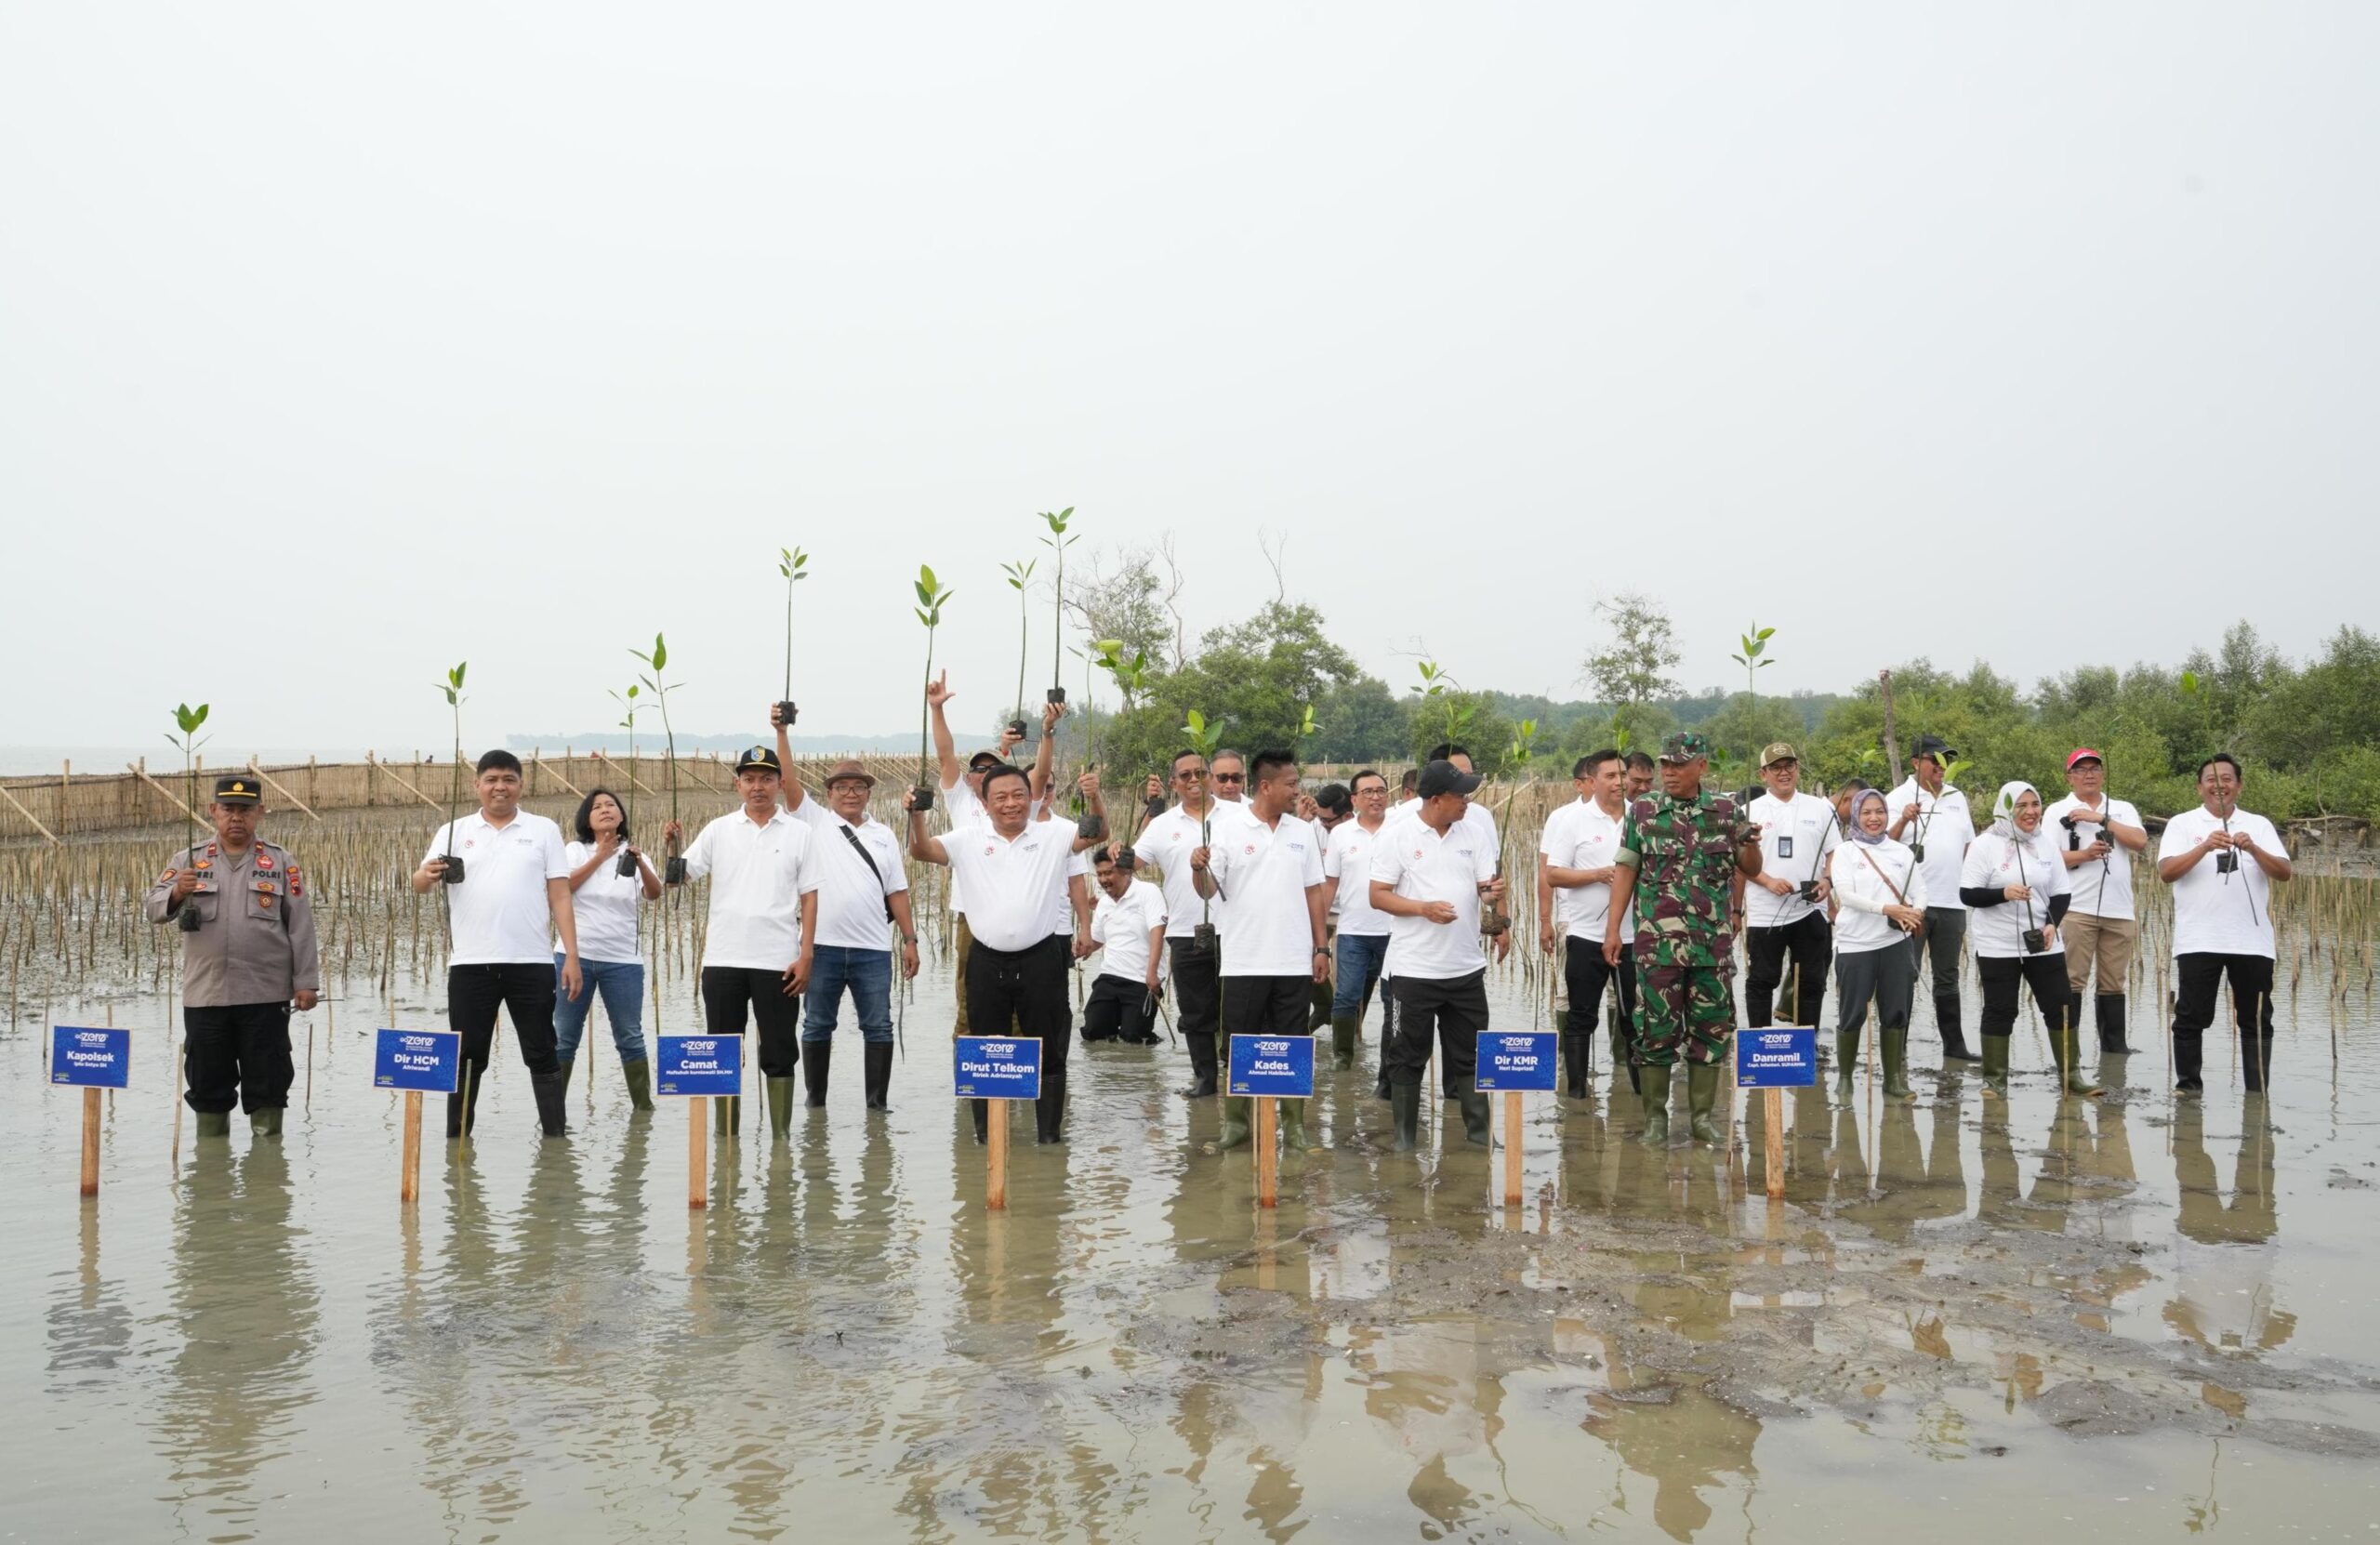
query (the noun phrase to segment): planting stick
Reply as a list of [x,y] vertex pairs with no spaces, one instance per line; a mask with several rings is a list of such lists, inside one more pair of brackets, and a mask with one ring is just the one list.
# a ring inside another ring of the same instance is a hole
[[986,1145],[986,1182],[985,1204],[988,1210],[1004,1211],[1007,1206],[1008,1124],[1007,1101],[998,1099],[987,1100]]
[[1264,1209],[1277,1207],[1278,1182],[1276,1142],[1277,1100],[1272,1097],[1260,1097],[1255,1101],[1254,1120],[1254,1157],[1258,1205]]
[[1764,1155],[1765,1196],[1772,1201],[1781,1200],[1785,1191],[1783,1122],[1784,1121],[1782,1089],[1771,1087],[1764,1089]]
[[86,1086],[83,1091],[79,1195],[86,1197],[97,1197],[99,1186],[99,1169],[101,1091],[97,1086]]
[[1505,1147],[1503,1179],[1503,1199],[1506,1205],[1517,1205],[1522,1199],[1522,1152],[1521,1148],[1522,1096],[1519,1090],[1507,1090],[1504,1101]]
[[400,1201],[402,1207],[409,1207],[417,1202],[421,1139],[422,1096],[418,1089],[408,1089],[404,1095],[401,1153]]
[[707,1097],[694,1096],[687,1101],[689,1118],[689,1159],[688,1205],[691,1210],[704,1210],[707,1206],[707,1142],[708,1101]]

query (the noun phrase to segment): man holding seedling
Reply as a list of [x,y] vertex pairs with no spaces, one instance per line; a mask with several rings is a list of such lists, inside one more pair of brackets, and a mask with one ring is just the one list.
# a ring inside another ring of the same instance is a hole
[[447,1098],[447,1138],[459,1138],[473,1128],[499,1005],[510,1019],[547,1138],[565,1135],[563,1091],[552,1020],[557,988],[553,940],[562,943],[561,987],[575,1000],[583,991],[565,844],[557,823],[519,808],[523,778],[518,757],[500,749],[484,752],[476,764],[475,785],[483,809],[440,828],[410,882],[416,894],[444,883],[449,852],[463,861],[465,878],[446,888],[452,940],[448,976],[450,1026],[462,1037],[463,1088]]
[[[741,809],[709,821],[683,854],[687,880],[711,878],[700,984],[708,1035],[742,1036],[749,1019],[759,1026],[759,1050],[773,1137],[781,1141],[790,1129],[794,1070],[800,1055],[797,1034],[799,1008],[815,962],[821,878],[810,826],[781,806],[782,760],[770,747],[755,746],[740,754],[734,771]],[[719,1129],[732,1134],[740,1127],[740,1099],[719,1101]],[[678,821],[664,828],[673,842],[682,835]]]
[[2133,898],[2132,854],[2146,851],[2149,838],[2136,808],[2107,795],[2104,758],[2087,746],[2070,752],[2065,771],[2071,793],[2044,811],[2043,823],[2070,875],[2072,899],[2063,925],[2069,980],[2075,1000],[2070,1014],[2079,1023],[2082,993],[2096,981],[2094,1006],[2098,1044],[2103,1057],[2132,1053],[2126,1036],[2126,983],[2138,934]]
[[[993,768],[1010,764],[1015,747],[1024,740],[1014,721],[1001,727],[998,750],[979,750],[969,759],[963,775],[956,752],[955,738],[946,721],[945,706],[954,696],[945,670],[926,689],[948,827],[983,824],[985,813],[980,793],[985,774]],[[960,984],[954,1035],[971,1035],[967,997],[963,989],[972,938],[958,878],[954,870],[949,888],[949,904],[954,921],[954,971]],[[1047,759],[1052,740],[1045,731],[1028,786],[1038,793],[1049,777]],[[1056,706],[1044,706],[1045,726],[1054,722]]]
[[2246,1093],[2262,1095],[2268,1078],[2274,1034],[2273,992],[2276,951],[2271,887],[2293,878],[2294,866],[2277,829],[2268,818],[2239,809],[2241,770],[2229,752],[2218,752],[2202,764],[2197,784],[2202,806],[2173,816],[2162,835],[2157,858],[2158,878],[2174,889],[2172,952],[2177,979],[2172,1026],[2176,1089],[2188,1095],[2202,1092],[2202,1034],[2215,1019],[2222,983],[2228,978]]
[[1622,923],[1633,914],[1639,998],[1632,1056],[1637,1064],[1645,1123],[1642,1140],[1647,1146],[1666,1147],[1672,1066],[1682,1057],[1688,1063],[1691,1136],[1701,1142],[1721,1141],[1712,1115],[1735,1016],[1727,963],[1732,946],[1729,889],[1732,875],[1758,875],[1763,862],[1762,833],[1743,817],[1733,799],[1702,790],[1709,751],[1701,734],[1679,731],[1663,741],[1660,771],[1663,792],[1631,803],[1614,865],[1613,901],[1606,917],[1603,948],[1606,964],[1617,970],[1623,957]]
[[1219,921],[1225,908],[1223,900],[1204,895],[1196,885],[1191,854],[1205,843],[1202,827],[1215,831],[1245,815],[1240,805],[1219,806],[1211,791],[1208,762],[1197,750],[1177,752],[1169,772],[1176,802],[1168,812],[1150,820],[1134,840],[1135,854],[1159,867],[1167,918],[1167,947],[1181,1035],[1190,1057],[1193,1081],[1179,1092],[1191,1099],[1213,1096],[1218,1089],[1217,1034],[1221,1010],[1221,956]]
[[1746,885],[1746,1023],[1752,1027],[1767,1026],[1779,986],[1788,986],[1793,997],[1792,1023],[1811,1026],[1818,1024],[1832,953],[1832,931],[1826,908],[1832,891],[1827,861],[1839,843],[1832,809],[1827,800],[1798,791],[1799,761],[1793,746],[1778,741],[1763,748],[1760,773],[1766,791],[1750,803],[1749,818],[1761,828],[1762,869]]
[[185,1102],[194,1114],[199,1138],[228,1136],[232,1106],[243,1105],[257,1137],[279,1137],[294,1071],[287,1023],[292,1003],[301,1011],[316,1007],[320,984],[315,929],[299,868],[286,852],[256,837],[260,812],[260,780],[246,774],[218,778],[207,813],[216,834],[212,842],[186,847],[146,894],[145,915],[157,924],[191,912],[199,921],[184,941]]
[[1965,854],[1976,837],[1976,826],[1965,795],[1947,782],[1947,765],[1957,756],[1939,736],[1921,735],[1911,748],[1911,775],[1886,796],[1895,818],[1889,837],[1909,846],[1922,866],[1928,903],[1925,924],[1909,944],[1914,957],[1932,957],[1932,994],[1945,1063],[1979,1061],[1964,1039],[1960,994],[1960,973],[1968,921],[1967,909],[1957,894]]

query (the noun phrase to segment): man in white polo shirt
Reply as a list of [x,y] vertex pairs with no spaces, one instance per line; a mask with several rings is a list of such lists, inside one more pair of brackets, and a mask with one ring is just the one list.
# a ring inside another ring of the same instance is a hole
[[1763,748],[1760,772],[1767,791],[1752,801],[1747,818],[1761,829],[1762,868],[1745,888],[1747,975],[1745,988],[1746,1023],[1755,1028],[1768,1025],[1778,987],[1787,981],[1786,958],[1792,957],[1796,1001],[1793,1023],[1813,1026],[1818,1024],[1831,957],[1832,932],[1825,907],[1831,889],[1827,862],[1837,844],[1838,831],[1830,801],[1798,791],[1798,758],[1791,745],[1779,742]]
[[[1246,816],[1212,826],[1212,843],[1193,851],[1189,862],[1199,895],[1223,898],[1221,971],[1222,1014],[1218,1050],[1227,1068],[1229,1035],[1294,1036],[1308,1033],[1306,1006],[1311,984],[1328,975],[1329,953],[1324,941],[1329,890],[1324,881],[1322,855],[1311,824],[1294,815],[1301,776],[1293,756],[1285,749],[1259,751],[1252,763],[1253,787]],[[1218,1148],[1229,1150],[1250,1142],[1250,1099],[1226,1095]],[[1303,1101],[1290,1100],[1281,1105],[1281,1141],[1290,1149],[1307,1148]]]
[[2106,795],[2104,759],[2095,749],[2075,749],[2067,759],[2066,773],[2071,793],[2045,810],[2043,825],[2058,848],[2072,887],[2069,907],[2060,930],[2073,999],[2072,1021],[2079,1023],[2082,995],[2096,976],[2094,1007],[2100,1054],[2123,1056],[2136,1050],[2127,1043],[2125,987],[2137,940],[2131,855],[2147,851],[2148,832],[2135,807]]
[[[740,754],[734,773],[742,808],[708,822],[683,854],[688,881],[710,876],[706,942],[699,978],[708,1035],[741,1036],[749,1021],[758,1025],[759,1053],[774,1138],[782,1140],[790,1128],[800,999],[809,982],[816,939],[820,881],[809,826],[780,805],[781,764],[775,751],[756,745]],[[720,1100],[719,1126],[732,1135],[740,1128],[740,1099]],[[674,820],[664,828],[673,841],[682,834]]]
[[[1442,759],[1425,765],[1416,786],[1420,801],[1416,819],[1395,824],[1374,850],[1371,905],[1393,919],[1388,970],[1399,999],[1397,1031],[1390,1050],[1394,1146],[1402,1153],[1417,1146],[1421,1089],[1435,1034],[1462,1115],[1467,1142],[1485,1146],[1489,1138],[1488,1100],[1474,1089],[1477,1036],[1489,1026],[1484,976],[1488,961],[1480,942],[1482,901],[1501,902],[1503,890],[1495,847],[1463,818],[1469,796],[1479,785],[1479,777]],[[1496,936],[1499,958],[1509,951],[1509,931]]]
[[2175,1086],[2186,1093],[2202,1091],[2202,1034],[2214,1021],[2221,983],[2228,979],[2239,1033],[2244,1089],[2253,1095],[2265,1090],[2272,1047],[2275,936],[2270,909],[2272,883],[2292,879],[2294,866],[2271,821],[2237,808],[2242,780],[2239,764],[2228,753],[2217,753],[2201,766],[2198,781],[2202,807],[2172,817],[2160,839],[2158,878],[2174,888],[2173,952],[2177,977],[2173,1025]]
[[[945,705],[956,695],[947,684],[946,669],[926,688],[948,829],[983,825],[985,818],[979,792],[985,776],[991,768],[1009,763],[1023,736],[1013,721],[1000,728],[998,750],[982,749],[970,756],[963,775],[956,753],[955,739],[946,720]],[[954,972],[962,984],[972,944],[961,890],[954,872],[948,891],[949,907],[954,918]],[[1046,786],[1050,772],[1048,759],[1053,742],[1047,727],[1056,722],[1057,705],[1044,707],[1044,732],[1028,781],[1037,799]],[[971,1034],[964,990],[958,993],[955,1036]]]
[[[1488,852],[1501,854],[1501,847],[1494,814],[1484,805],[1467,800],[1461,817]],[[1422,761],[1425,767],[1429,761],[1444,760],[1467,776],[1477,772],[1469,749],[1458,744],[1443,742],[1432,746]],[[1415,795],[1403,804],[1390,810],[1386,830],[1394,831],[1401,825],[1417,820],[1423,800],[1418,791],[1420,768],[1411,772]],[[1383,962],[1384,995],[1391,1005],[1401,1003],[1393,987],[1393,952]],[[1450,1064],[1441,1068],[1442,1091],[1446,1099],[1457,1098],[1454,1071]],[[1384,1085],[1382,1097],[1388,1098]]]
[[450,1026],[461,1036],[464,1067],[462,1088],[447,1099],[447,1136],[456,1138],[470,1129],[487,1064],[497,1007],[502,1004],[512,1022],[546,1137],[565,1135],[564,1107],[553,1023],[556,982],[553,940],[562,942],[561,985],[575,1000],[583,991],[567,863],[561,829],[551,819],[521,811],[522,764],[510,752],[491,749],[477,763],[476,786],[482,811],[441,827],[410,881],[417,894],[442,883],[450,855],[461,860],[462,879],[446,887],[452,947],[448,973]]
[[1946,768],[1957,756],[1939,736],[1922,734],[1912,746],[1910,775],[1886,796],[1895,818],[1887,835],[1910,847],[1924,872],[1927,905],[1925,923],[1909,945],[1919,964],[1930,952],[1932,995],[1945,1063],[1979,1061],[1964,1038],[1959,985],[1969,915],[1958,893],[1966,851],[1976,838],[1976,825],[1965,795],[1947,782]]
[[1176,753],[1169,772],[1176,805],[1147,822],[1132,844],[1138,859],[1155,864],[1159,870],[1168,920],[1167,949],[1180,1033],[1192,1065],[1192,1081],[1179,1091],[1191,1100],[1214,1096],[1218,1088],[1217,1039],[1221,1010],[1219,920],[1225,907],[1221,899],[1201,895],[1189,861],[1194,851],[1209,842],[1211,831],[1245,817],[1244,806],[1219,804],[1211,792],[1208,763],[1197,750],[1186,750]]
[[[1350,782],[1355,813],[1330,829],[1325,845],[1324,874],[1334,886],[1338,917],[1335,954],[1336,980],[1330,1009],[1334,1066],[1342,1070],[1353,1067],[1362,1015],[1381,978],[1391,932],[1391,920],[1369,904],[1369,884],[1374,848],[1386,821],[1389,786],[1382,773],[1367,767]],[[1386,1073],[1389,1030],[1394,1021],[1383,999],[1383,1026],[1381,1047],[1379,1096],[1387,1099]]]
[[1160,992],[1159,971],[1167,924],[1165,900],[1157,885],[1134,878],[1135,850],[1109,841],[1095,850],[1094,866],[1098,898],[1090,924],[1092,947],[1102,952],[1101,967],[1085,1005],[1083,1041],[1118,1040],[1128,1045],[1157,1046],[1156,1010]]
[[[949,866],[966,891],[972,943],[963,986],[970,1023],[980,1028],[1015,1024],[1017,1037],[1041,1041],[1042,1088],[1037,1105],[1037,1136],[1044,1144],[1063,1142],[1071,1016],[1067,995],[1068,965],[1069,870],[1075,854],[1092,844],[1069,824],[1030,818],[1034,803],[1028,777],[1019,769],[1002,765],[987,771],[980,789],[987,824],[958,827],[940,839],[928,834],[913,799],[909,807],[908,847],[912,858]],[[1074,938],[1071,958],[1086,957],[1091,950],[1087,930]],[[972,1102],[979,1142],[986,1133],[985,1102]]]
[[1577,799],[1550,812],[1541,831],[1539,878],[1540,950],[1550,955],[1555,950],[1557,921],[1564,932],[1562,966],[1569,1008],[1560,1027],[1567,1093],[1572,1098],[1587,1098],[1594,1034],[1607,983],[1617,981],[1620,1004],[1608,1031],[1614,1072],[1624,1067],[1635,1088],[1635,1068],[1627,1054],[1626,1038],[1636,1010],[1633,902],[1622,924],[1622,957],[1617,968],[1604,960],[1603,946],[1626,810],[1627,763],[1616,748],[1592,752],[1573,765]]

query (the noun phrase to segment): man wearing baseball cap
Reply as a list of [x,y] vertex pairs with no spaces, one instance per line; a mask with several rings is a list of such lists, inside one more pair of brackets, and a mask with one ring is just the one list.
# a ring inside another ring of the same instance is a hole
[[2137,942],[2131,855],[2147,851],[2148,833],[2135,806],[2107,796],[2104,758],[2094,748],[2072,750],[2065,765],[2070,794],[2047,808],[2043,825],[2058,847],[2071,884],[2071,902],[2062,929],[2069,984],[2074,996],[2070,1023],[2079,1021],[2082,992],[2096,975],[2094,1009],[2101,1055],[2121,1057],[2135,1050],[2127,1044],[2125,985]]
[[1968,911],[1957,893],[1966,851],[1976,838],[1976,825],[1965,796],[1947,783],[1946,767],[1957,756],[1938,735],[1920,735],[1911,749],[1911,775],[1886,796],[1894,819],[1888,835],[1910,847],[1923,871],[1928,902],[1924,924],[1909,944],[1920,965],[1929,950],[1932,957],[1932,994],[1945,1063],[1979,1061],[1964,1038],[1961,1012],[1960,978]]
[[[1778,988],[1789,981],[1795,997],[1792,1023],[1816,1026],[1819,1022],[1833,940],[1825,907],[1831,891],[1825,861],[1837,844],[1831,808],[1826,800],[1798,791],[1798,757],[1792,746],[1778,741],[1762,749],[1760,772],[1766,791],[1750,803],[1749,819],[1760,828],[1764,863],[1746,886],[1746,1023],[1756,1028],[1768,1025]],[[1785,966],[1789,953],[1793,967],[1789,980]]]

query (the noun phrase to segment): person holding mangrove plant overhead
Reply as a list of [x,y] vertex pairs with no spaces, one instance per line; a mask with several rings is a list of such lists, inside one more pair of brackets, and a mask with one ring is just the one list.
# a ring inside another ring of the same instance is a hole
[[1939,736],[1922,735],[1911,748],[1911,775],[1886,796],[1895,816],[1888,835],[1908,846],[1924,870],[1928,901],[1925,924],[1909,944],[1914,959],[1931,953],[1931,990],[1945,1063],[1978,1060],[1963,1037],[1960,978],[1968,916],[1960,897],[1960,878],[1966,852],[1977,833],[1965,795],[1946,781],[1946,765],[1957,756]]
[[[913,979],[919,969],[918,942],[900,843],[889,827],[870,815],[866,805],[876,781],[858,760],[846,759],[828,769],[825,801],[810,797],[798,777],[782,778],[783,802],[810,828],[813,864],[818,879],[816,940],[813,970],[804,999],[800,1058],[809,1107],[821,1108],[826,1103],[840,998],[848,988],[860,1026],[863,1044],[864,1101],[867,1110],[887,1111],[893,1053],[892,959],[897,931],[902,980]],[[771,706],[780,764],[792,760],[787,726]]]
[[[700,984],[708,1035],[741,1036],[749,1022],[758,1027],[760,1061],[773,1138],[781,1141],[790,1129],[794,1072],[801,1052],[797,1039],[798,1008],[813,971],[821,882],[809,826],[780,805],[781,760],[771,748],[756,745],[740,753],[734,778],[742,807],[708,822],[682,855],[687,880],[711,878]],[[731,1134],[740,1127],[740,1100],[720,1100],[717,1126]],[[683,834],[674,819],[664,830],[673,841]]]
[[186,1103],[194,1114],[200,1138],[227,1136],[233,1105],[243,1105],[258,1137],[279,1137],[294,1071],[287,1023],[292,1003],[302,1011],[316,1007],[320,984],[315,929],[299,868],[286,852],[256,837],[261,812],[259,779],[245,774],[218,778],[207,812],[216,836],[203,846],[187,845],[146,894],[145,916],[154,924],[190,914],[199,920],[183,943]]
[[[558,992],[575,999],[584,991],[568,861],[562,831],[553,820],[519,809],[523,779],[520,760],[509,751],[494,748],[479,758],[474,775],[482,810],[440,827],[409,883],[417,894],[443,883],[449,852],[465,861],[463,881],[445,887],[452,937],[448,976],[450,1026],[462,1037],[463,1087],[447,1098],[447,1137],[458,1138],[473,1127],[499,1006],[509,1014],[529,1077],[544,1135],[565,1136],[563,1089],[556,1049],[554,1012]],[[552,944],[556,936],[562,944],[558,981]]]
[[[1009,763],[1023,736],[1012,724],[1001,727],[998,750],[978,750],[970,758],[963,773],[957,757],[955,739],[946,720],[945,705],[955,697],[944,670],[925,688],[945,807],[950,829],[984,823],[985,813],[979,792],[986,773],[993,768]],[[955,871],[948,891],[948,905],[954,919],[955,972],[963,984],[972,944],[961,888]],[[1037,800],[1050,775],[1048,760],[1053,740],[1046,729],[1056,721],[1057,705],[1044,706],[1044,732],[1029,782]],[[966,994],[959,992],[954,1035],[971,1034]]]
[[[564,847],[588,990],[575,997],[560,994],[559,978],[564,957],[555,955],[558,993],[553,1016],[562,1084],[566,1088],[594,999],[600,995],[634,1110],[653,1110],[651,1067],[641,1032],[641,1009],[645,974],[638,942],[638,906],[662,895],[662,881],[646,856],[629,842],[624,804],[613,791],[598,786],[585,795],[573,821],[577,839]],[[623,854],[630,860],[629,874],[619,873]]]
[[2030,784],[2013,780],[2003,785],[1994,804],[1992,826],[1970,846],[1962,870],[1961,898],[1969,909],[1984,1002],[1980,1021],[1985,1095],[2006,1098],[2011,1037],[2017,1012],[2020,985],[2031,988],[2066,1093],[2096,1097],[2101,1087],[2081,1069],[2059,927],[2070,905],[2071,881],[2057,852],[2042,830],[2043,803]]
[[2228,978],[2239,1033],[2244,1090],[2263,1093],[2269,1069],[2274,1029],[2272,999],[2275,954],[2271,885],[2292,879],[2294,870],[2276,826],[2267,818],[2238,808],[2242,781],[2239,761],[2220,751],[2202,764],[2197,780],[2202,807],[2175,815],[2160,838],[2158,877],[2174,889],[2173,952],[2177,979],[2173,1024],[2176,1088],[2188,1094],[2202,1091],[2202,1034],[2214,1021],[2221,983]]
[[2075,748],[2065,764],[2070,795],[2049,806],[2043,817],[2072,879],[2074,900],[2067,914],[2068,972],[2079,1016],[2082,993],[2096,977],[2094,1002],[2098,1046],[2102,1055],[2122,1056],[2135,1050],[2127,1044],[2125,987],[2137,933],[2133,894],[2132,854],[2147,851],[2148,832],[2135,807],[2107,795],[2104,759],[2094,748]]
[[[947,865],[966,891],[972,943],[961,988],[976,1033],[1014,1024],[1016,1037],[1041,1042],[1042,1077],[1036,1111],[1038,1140],[1045,1144],[1063,1142],[1071,1019],[1067,992],[1070,958],[1087,958],[1091,947],[1087,930],[1075,936],[1070,953],[1064,932],[1071,908],[1068,878],[1074,855],[1095,843],[1070,825],[1034,818],[1031,782],[1022,770],[1004,764],[988,769],[980,786],[985,823],[958,826],[940,839],[928,834],[914,794],[907,800],[909,853],[920,862]],[[979,1142],[987,1134],[987,1102],[971,1102]]]

